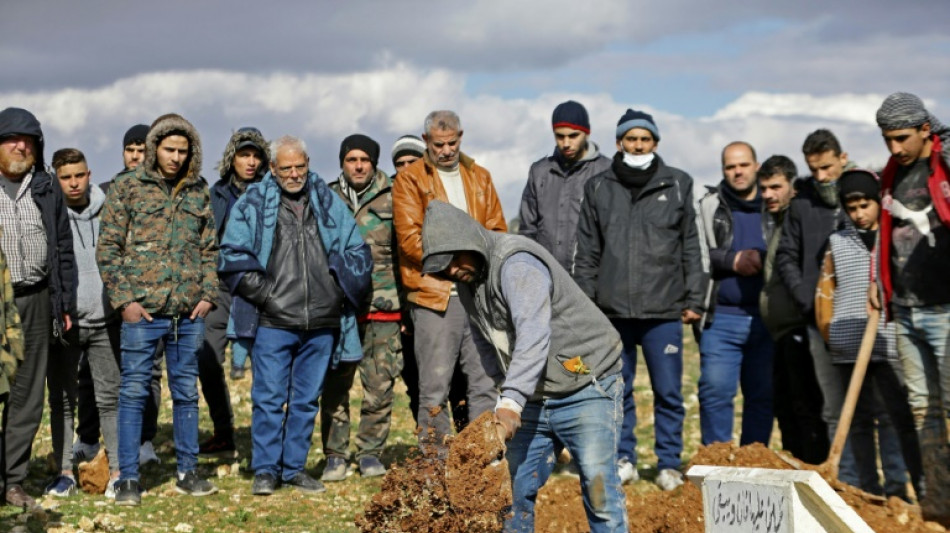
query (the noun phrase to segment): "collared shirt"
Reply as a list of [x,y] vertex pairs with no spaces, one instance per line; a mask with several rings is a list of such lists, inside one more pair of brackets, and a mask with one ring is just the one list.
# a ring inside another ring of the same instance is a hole
[[[33,200],[30,187],[33,177],[32,171],[20,183],[14,201],[7,194],[0,194],[0,224],[4,229],[0,245],[7,258],[10,271],[12,284],[15,289],[33,286],[45,280],[48,276],[47,235],[39,208]],[[4,175],[0,179],[7,180]]]

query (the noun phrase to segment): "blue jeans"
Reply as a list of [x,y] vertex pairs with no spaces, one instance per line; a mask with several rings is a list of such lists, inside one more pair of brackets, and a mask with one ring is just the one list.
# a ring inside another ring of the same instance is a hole
[[731,442],[733,437],[734,401],[740,383],[744,400],[740,446],[758,442],[768,445],[773,424],[772,393],[773,342],[761,318],[757,316],[730,314],[719,312],[710,327],[703,332],[700,344],[701,361],[701,375],[698,386],[702,443],[708,445],[717,442]]
[[119,466],[122,480],[139,479],[139,448],[141,443],[143,415],[151,384],[157,345],[164,340],[168,382],[173,402],[173,428],[178,472],[186,473],[197,467],[198,441],[198,393],[197,386],[198,366],[197,355],[203,341],[205,325],[202,318],[191,319],[153,314],[153,321],[140,320],[136,323],[121,323],[121,381],[119,395],[118,422],[119,429],[118,444]]
[[950,304],[936,305],[921,307],[905,307],[894,304],[894,319],[897,325],[897,348],[908,390],[908,398],[920,446],[922,463],[925,474],[926,497],[921,503],[924,518],[950,517],[950,476],[947,476],[950,463],[950,450],[946,425],[947,411],[950,407]]
[[637,462],[635,427],[637,422],[636,407],[633,395],[633,385],[635,380],[637,344],[642,348],[654,395],[655,452],[658,458],[658,469],[677,469],[681,467],[682,438],[685,410],[682,394],[683,359],[682,354],[683,326],[679,320],[637,319],[610,319],[620,335],[623,345],[622,358],[623,362],[622,371],[624,383],[623,408],[623,418],[617,458],[627,458],[635,466]]
[[612,375],[592,383],[567,397],[527,403],[522,413],[522,425],[508,445],[506,455],[512,480],[513,498],[511,518],[506,520],[504,527],[506,533],[534,531],[534,508],[538,492],[550,475],[554,464],[555,447],[566,447],[579,468],[583,502],[592,533],[628,532],[625,498],[616,469],[618,430],[622,414],[621,405],[622,386],[618,375]]
[[334,330],[327,328],[312,330],[293,330],[259,327],[252,351],[254,355],[251,359],[254,378],[251,391],[252,403],[252,468],[256,474],[268,473],[288,481],[304,470],[318,411],[318,401],[330,363],[336,336]]

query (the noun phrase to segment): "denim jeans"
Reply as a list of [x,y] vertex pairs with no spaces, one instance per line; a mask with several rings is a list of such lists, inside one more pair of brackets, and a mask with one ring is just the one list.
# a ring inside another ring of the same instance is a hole
[[512,514],[503,527],[506,533],[534,531],[534,510],[537,494],[550,475],[554,465],[555,447],[566,447],[579,468],[583,502],[592,533],[628,532],[625,498],[616,469],[618,434],[622,413],[622,384],[619,376],[613,375],[595,381],[567,397],[527,403],[522,413],[522,425],[508,445],[506,455],[512,480],[513,495]]
[[318,401],[330,363],[336,336],[334,330],[327,328],[312,330],[292,330],[264,327],[259,327],[253,348],[252,369],[254,378],[251,392],[252,404],[252,468],[256,474],[269,473],[286,481],[295,478],[305,467],[318,410]]
[[897,325],[897,347],[908,390],[908,400],[912,412],[920,446],[923,466],[925,472],[926,498],[921,502],[924,518],[935,518],[941,516],[950,520],[950,448],[946,426],[947,411],[950,407],[950,304],[936,305],[921,307],[905,307],[894,304],[894,319]]
[[678,469],[681,465],[680,455],[683,447],[682,437],[685,414],[682,393],[683,358],[682,354],[683,326],[679,320],[610,319],[620,335],[623,345],[622,357],[623,361],[622,373],[624,382],[623,407],[623,418],[617,458],[626,458],[636,466],[637,460],[635,427],[637,423],[636,407],[633,395],[633,384],[635,379],[637,344],[642,348],[654,396],[655,451],[658,458],[658,469]]
[[718,313],[709,328],[704,331],[700,342],[701,364],[701,375],[698,386],[702,444],[707,445],[717,442],[731,442],[733,438],[734,400],[740,383],[744,400],[740,445],[758,442],[768,445],[773,424],[772,387],[773,342],[761,318],[757,316]]
[[198,448],[198,353],[203,341],[205,325],[202,318],[191,319],[164,315],[152,315],[153,321],[140,320],[136,323],[121,323],[121,378],[118,421],[119,431],[119,464],[122,480],[139,479],[139,451],[145,405],[150,392],[156,345],[164,340],[168,382],[173,402],[173,428],[178,472],[186,473],[196,468]]

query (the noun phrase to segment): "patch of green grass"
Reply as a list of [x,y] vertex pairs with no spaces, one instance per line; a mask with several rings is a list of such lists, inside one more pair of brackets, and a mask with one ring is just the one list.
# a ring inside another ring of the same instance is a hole
[[[171,532],[180,524],[189,524],[195,533],[219,533],[235,531],[272,532],[355,533],[354,520],[379,490],[382,478],[361,479],[358,473],[339,483],[327,483],[327,493],[310,496],[284,487],[268,498],[250,495],[252,476],[249,470],[251,404],[250,399],[250,378],[230,383],[237,430],[238,460],[200,459],[199,469],[221,489],[213,496],[196,498],[178,494],[174,491],[175,461],[172,434],[172,406],[167,386],[164,390],[156,448],[163,464],[143,468],[143,481],[149,493],[138,508],[118,507],[100,495],[81,494],[62,500],[38,498],[48,510],[49,531],[78,531],[81,518],[111,520],[123,526],[125,532]],[[687,410],[684,434],[684,464],[696,452],[700,441],[696,392],[699,375],[699,355],[691,332],[685,329],[683,392]],[[640,356],[635,384],[639,421],[637,431],[641,472],[650,480],[649,469],[655,465],[652,400],[647,369]],[[417,444],[404,386],[400,380],[397,384],[392,430],[382,460],[387,465],[403,460]],[[49,457],[52,451],[47,410],[35,442],[26,491],[37,497],[54,474]],[[33,533],[48,530],[41,521],[34,519],[23,522],[18,509],[0,506],[0,531],[8,531],[18,525],[24,525]],[[319,416],[307,465],[308,472],[317,477],[321,474],[325,461],[320,444],[319,421]],[[360,386],[356,378],[351,403],[352,437],[357,429]],[[212,426],[203,398],[200,402],[201,440],[210,436]],[[218,467],[240,463],[239,472],[217,478]],[[633,490],[652,490],[652,483],[637,483]]]

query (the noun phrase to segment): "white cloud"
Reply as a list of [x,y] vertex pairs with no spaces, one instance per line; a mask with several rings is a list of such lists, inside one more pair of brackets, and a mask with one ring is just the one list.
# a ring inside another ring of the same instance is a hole
[[[95,89],[0,93],[0,102],[32,110],[42,122],[47,140],[47,160],[55,149],[72,145],[86,151],[97,180],[106,180],[120,163],[120,138],[129,125],[149,121],[165,112],[178,112],[193,122],[201,134],[204,151],[204,174],[212,184],[217,178],[214,166],[231,132],[240,126],[256,125],[270,138],[287,133],[301,135],[310,146],[312,165],[324,178],[332,179],[339,171],[337,155],[341,138],[358,131],[374,137],[382,145],[381,168],[391,170],[388,154],[393,140],[404,133],[420,133],[425,115],[434,108],[452,108],[460,114],[465,132],[463,149],[493,173],[508,218],[514,217],[530,164],[553,150],[550,117],[555,104],[572,97],[589,108],[593,139],[607,156],[614,154],[614,125],[626,106],[604,93],[545,92],[535,99],[466,94],[465,78],[446,70],[426,70],[398,64],[390,68],[337,75],[280,73],[257,75],[217,70],[181,71],[138,75]],[[877,94],[842,94],[822,96],[749,92],[704,119],[687,118],[670,111],[635,103],[631,104],[654,114],[662,136],[659,152],[669,164],[690,172],[699,184],[719,181],[719,150],[727,143],[741,138],[755,145],[762,159],[774,153],[784,153],[803,166],[799,148],[806,134],[820,127],[832,128],[855,160],[866,165],[881,165],[887,156],[873,122],[874,113],[884,96]]]

